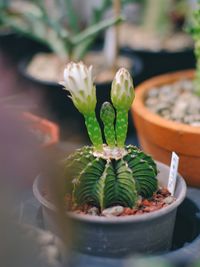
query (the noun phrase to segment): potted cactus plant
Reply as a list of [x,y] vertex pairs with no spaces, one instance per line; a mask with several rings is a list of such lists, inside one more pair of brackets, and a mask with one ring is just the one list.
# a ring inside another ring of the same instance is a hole
[[[96,103],[96,88],[93,82],[92,73],[92,67],[87,68],[83,63],[72,63],[67,65],[64,71],[64,81],[61,83],[68,92],[75,106],[84,117],[85,123],[92,146],[84,146],[62,161],[61,165],[63,169],[66,185],[65,197],[67,208],[68,220],[74,228],[75,248],[84,252],[103,256],[110,255],[115,257],[140,252],[150,253],[168,250],[171,245],[173,230],[177,208],[185,198],[186,188],[184,180],[178,175],[176,188],[174,197],[169,194],[165,188],[168,180],[169,167],[157,162],[133,145],[125,145],[128,120],[128,111],[134,98],[133,81],[128,71],[123,68],[118,71],[112,83],[111,94],[112,103],[106,102],[101,106],[100,117],[103,122],[105,142],[103,141],[102,132],[95,113]],[[40,176],[34,181],[33,192],[42,205],[45,226],[58,233],[60,232],[53,220],[56,213],[56,208],[47,190],[44,194],[45,179]]]
[[200,56],[199,50],[200,32],[200,8],[194,12],[193,21],[193,26],[191,30],[195,43],[196,67],[196,72],[192,70],[189,70],[167,74],[148,80],[140,85],[137,90],[135,104],[132,109],[134,120],[140,141],[141,145],[145,151],[152,154],[155,158],[167,164],[170,160],[170,155],[171,151],[176,151],[179,155],[181,159],[180,164],[180,172],[184,177],[189,185],[194,186],[200,186],[200,173],[199,169],[200,143],[200,92],[199,88],[200,80],[199,68]]

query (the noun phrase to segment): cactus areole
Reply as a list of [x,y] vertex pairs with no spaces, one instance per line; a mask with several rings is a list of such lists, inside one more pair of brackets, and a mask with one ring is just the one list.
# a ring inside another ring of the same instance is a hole
[[68,92],[75,106],[84,117],[89,137],[93,146],[85,146],[78,150],[63,161],[66,174],[66,179],[72,184],[72,198],[75,204],[80,205],[87,204],[95,206],[101,210],[116,205],[133,208],[136,204],[139,196],[147,198],[151,197],[158,187],[156,165],[152,158],[141,151],[136,147],[132,145],[125,145],[128,125],[128,112],[134,99],[134,93],[133,82],[131,76],[127,70],[122,68],[117,72],[112,83],[111,94],[112,104],[108,102],[103,103],[100,113],[100,117],[103,122],[104,128],[104,136],[102,136],[102,131],[97,120],[95,112],[96,104],[96,88],[93,82],[92,71],[92,67],[87,68],[82,62],[78,63],[71,62],[66,67],[64,71],[64,81],[61,83]]

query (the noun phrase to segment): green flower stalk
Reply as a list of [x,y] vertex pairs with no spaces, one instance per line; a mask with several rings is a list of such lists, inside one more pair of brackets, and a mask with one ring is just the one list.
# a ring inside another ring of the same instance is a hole
[[115,128],[116,132],[117,145],[120,147],[124,147],[125,142],[127,133],[128,125],[128,111],[130,108],[134,98],[134,91],[133,82],[130,74],[126,69],[122,68],[116,73],[116,74],[114,79],[112,83],[111,96],[112,102],[117,112],[116,124]]
[[103,120],[104,126],[104,133],[106,141],[106,142],[110,147],[114,147],[116,143],[115,136],[114,122],[115,118],[115,113],[114,109],[110,103],[108,102],[104,102],[101,108],[100,115],[102,122]]
[[90,139],[96,149],[99,150],[101,149],[103,143],[101,131],[99,124],[96,118],[95,110],[96,106],[96,88],[93,83],[92,72],[92,65],[88,69],[82,62],[76,63],[70,62],[66,67],[64,71],[64,81],[61,83],[68,92],[69,90],[70,96],[75,106],[83,115],[85,119],[85,122]]

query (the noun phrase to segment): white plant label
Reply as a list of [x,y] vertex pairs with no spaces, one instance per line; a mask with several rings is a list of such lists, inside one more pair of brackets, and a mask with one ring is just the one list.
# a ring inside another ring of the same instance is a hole
[[179,156],[174,152],[172,152],[171,162],[170,169],[168,184],[167,188],[173,197],[175,189],[176,183],[178,170],[179,160]]

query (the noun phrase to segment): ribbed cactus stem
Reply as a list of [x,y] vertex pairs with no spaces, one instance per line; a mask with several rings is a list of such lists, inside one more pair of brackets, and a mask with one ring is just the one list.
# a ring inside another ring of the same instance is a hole
[[[123,148],[123,150],[127,152],[120,157],[115,153],[108,155],[108,151],[104,154],[95,155],[92,147],[84,147],[78,150],[65,161],[66,182],[69,188],[73,187],[72,191],[73,203],[80,205],[87,204],[98,207],[101,211],[105,208],[111,207],[114,205],[120,205],[132,208],[136,203],[139,195],[147,198],[151,197],[158,187],[157,178],[157,170],[156,165],[152,158],[136,148],[136,147],[130,145]],[[113,148],[109,150],[112,152]]]
[[115,129],[116,133],[117,145],[119,147],[124,147],[125,142],[127,134],[128,126],[128,111],[124,110],[125,109],[121,110],[119,109],[118,111],[117,109],[116,125]]
[[104,133],[106,141],[106,142],[110,147],[114,147],[116,143],[115,136],[114,122],[115,118],[115,113],[114,109],[110,103],[108,102],[104,102],[101,108],[100,115],[102,122],[103,120],[104,128]]
[[86,127],[87,127],[88,134],[91,141],[96,150],[101,150],[102,148],[103,143],[101,130],[98,122],[96,118],[95,112],[91,112],[93,113],[86,114],[84,115]]

